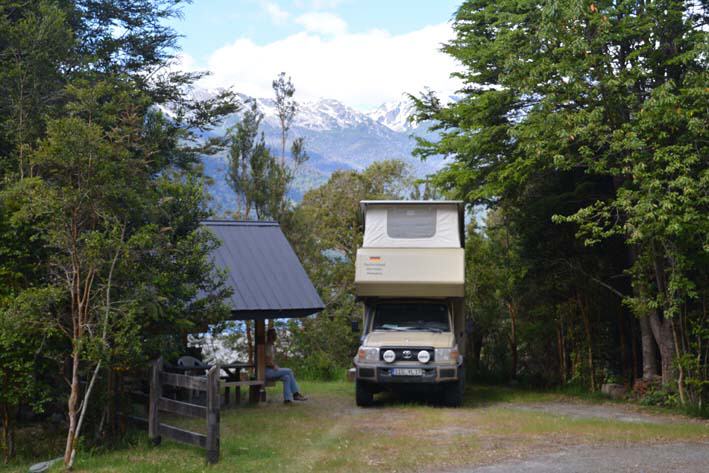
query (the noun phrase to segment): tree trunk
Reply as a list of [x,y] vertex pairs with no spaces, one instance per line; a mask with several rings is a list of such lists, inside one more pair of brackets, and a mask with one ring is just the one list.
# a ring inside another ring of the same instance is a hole
[[559,363],[559,379],[561,384],[565,384],[566,382],[565,352],[564,346],[563,333],[563,328],[560,320],[556,327],[557,337],[557,351]]
[[470,361],[468,366],[470,367],[470,373],[479,373],[480,369],[481,350],[483,342],[483,338],[482,333],[476,330],[472,335],[468,337],[469,341],[470,350],[469,352],[470,354],[468,358]]
[[644,380],[649,380],[658,375],[657,354],[657,347],[650,325],[649,316],[643,316],[638,319],[641,333],[642,358],[643,372],[642,376]]
[[[651,311],[649,318],[651,328],[659,349],[661,358],[662,378],[662,384],[668,385],[675,381],[676,375],[673,364],[674,364],[675,351],[674,336],[671,322],[659,308]],[[658,293],[664,295],[665,299],[669,299],[665,271],[665,266],[662,254],[659,251],[655,242],[652,243],[653,253],[653,266]]]
[[587,359],[590,376],[590,383],[591,391],[596,392],[596,385],[595,370],[593,356],[593,342],[590,327],[590,321],[587,309],[578,292],[577,293],[577,301],[579,309],[581,313],[584,330],[587,342]]
[[635,318],[630,318],[630,342],[631,348],[632,378],[630,379],[634,380],[639,377],[638,368],[639,363],[638,360],[638,345],[636,331],[636,322]]
[[[679,362],[678,367],[678,375],[677,382],[680,399],[682,405],[685,405],[687,401],[687,395],[685,387],[685,374],[683,365]],[[675,348],[675,353],[677,357],[680,357],[680,348],[677,333],[676,327],[672,319],[671,321],[670,319],[673,336],[673,340]]]
[[619,341],[619,345],[621,362],[621,370],[623,379],[626,381],[628,380],[628,376],[627,365],[628,367],[627,357],[626,336],[624,324],[625,320],[624,315],[621,308],[618,312]]
[[676,380],[676,375],[674,367],[675,347],[674,342],[674,338],[672,330],[671,321],[667,319],[661,320],[659,314],[654,309],[648,318],[652,332],[659,349],[661,361],[662,379],[662,383],[666,385],[671,384]]
[[72,452],[74,448],[75,436],[77,422],[79,391],[79,360],[80,358],[79,347],[75,345],[72,357],[72,376],[70,396],[68,400],[68,413],[69,427],[68,431],[64,457],[64,464],[68,466],[71,462]]
[[3,453],[3,463],[7,464],[11,458],[13,458],[15,454],[14,429],[14,424],[9,406],[7,404],[3,404],[1,408],[2,418],[2,443],[0,446]]
[[517,375],[518,356],[517,349],[517,338],[516,334],[517,324],[517,308],[515,304],[509,301],[507,304],[511,323],[509,340],[511,355],[511,379],[516,379]]

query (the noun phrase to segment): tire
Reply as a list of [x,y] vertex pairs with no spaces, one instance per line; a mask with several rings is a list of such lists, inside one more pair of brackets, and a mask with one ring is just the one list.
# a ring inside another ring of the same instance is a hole
[[465,374],[462,364],[458,371],[458,381],[449,384],[445,389],[443,395],[443,400],[445,405],[451,407],[460,407],[463,402],[465,387]]
[[356,405],[359,407],[367,407],[372,405],[373,401],[373,390],[368,386],[360,380],[356,380]]

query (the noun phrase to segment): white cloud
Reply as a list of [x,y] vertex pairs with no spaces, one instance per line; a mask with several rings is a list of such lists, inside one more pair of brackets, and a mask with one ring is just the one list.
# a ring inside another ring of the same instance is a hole
[[198,66],[193,56],[189,54],[182,52],[178,52],[175,56],[168,64],[167,72],[195,72],[201,70]]
[[281,8],[275,3],[266,1],[262,3],[264,9],[270,18],[273,23],[278,24],[282,24],[286,22],[289,17],[289,13]]
[[347,29],[347,25],[345,21],[336,15],[331,13],[319,12],[310,12],[299,16],[295,20],[295,22],[303,26],[306,31],[326,35],[340,35],[345,33]]
[[268,97],[272,96],[271,81],[279,72],[284,71],[291,75],[296,86],[298,99],[305,100],[321,97],[334,98],[359,109],[367,109],[387,101],[398,100],[403,92],[417,93],[427,86],[443,94],[451,94],[460,84],[448,76],[458,68],[457,62],[440,51],[441,44],[452,38],[453,33],[448,23],[429,26],[406,34],[394,35],[382,30],[373,30],[362,33],[342,33],[325,38],[313,33],[301,32],[262,46],[245,37],[215,51],[208,60],[207,68],[212,72],[203,85],[209,88],[233,86],[235,90],[257,97]]
[[343,3],[343,0],[312,0],[308,1],[300,0],[295,0],[294,5],[298,8],[306,8],[316,10],[333,9]]

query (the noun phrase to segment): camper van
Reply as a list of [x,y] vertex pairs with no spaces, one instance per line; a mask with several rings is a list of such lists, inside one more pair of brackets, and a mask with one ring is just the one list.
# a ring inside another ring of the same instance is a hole
[[437,396],[447,405],[458,406],[463,402],[464,377],[465,320],[463,310],[464,282],[464,205],[458,201],[362,201],[360,205],[364,223],[363,243],[356,256],[355,289],[357,298],[364,303],[363,333],[360,346],[354,359],[357,406],[369,406],[375,393],[387,390],[411,391],[422,390]]

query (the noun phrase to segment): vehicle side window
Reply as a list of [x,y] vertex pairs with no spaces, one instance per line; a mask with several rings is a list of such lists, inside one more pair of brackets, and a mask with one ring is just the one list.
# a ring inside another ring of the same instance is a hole
[[392,208],[387,210],[387,233],[390,238],[410,239],[421,238],[430,238],[434,236],[436,232],[436,209],[431,207],[416,208],[412,206],[401,206],[403,207]]

